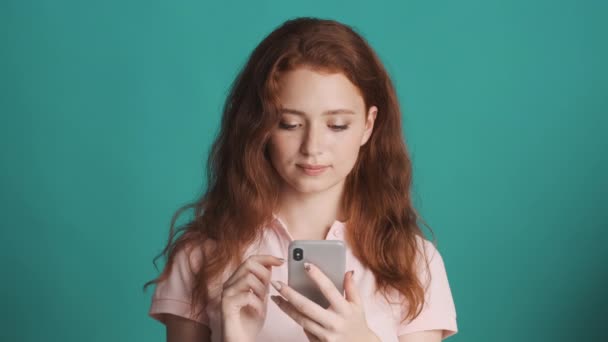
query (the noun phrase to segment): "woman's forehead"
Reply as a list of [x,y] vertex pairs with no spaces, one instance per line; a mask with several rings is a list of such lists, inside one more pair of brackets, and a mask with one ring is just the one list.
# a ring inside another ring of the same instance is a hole
[[296,69],[284,75],[282,82],[280,84],[278,96],[283,113],[298,115],[330,115],[359,113],[363,110],[364,104],[363,99],[358,88],[353,84],[342,73],[320,73],[310,69]]

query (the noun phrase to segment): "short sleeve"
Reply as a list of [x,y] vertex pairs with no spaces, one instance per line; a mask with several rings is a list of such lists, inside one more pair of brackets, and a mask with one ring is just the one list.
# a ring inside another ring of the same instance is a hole
[[[423,285],[427,286],[425,293],[425,304],[419,316],[410,321],[405,321],[399,325],[397,334],[398,336],[410,333],[428,330],[443,330],[442,340],[457,333],[456,311],[443,260],[439,252],[432,243],[425,239],[420,239],[423,241],[424,251],[429,263],[428,272],[425,263],[420,264],[419,271]],[[428,276],[430,271],[430,279]]]
[[[193,320],[205,325],[209,326],[209,319],[204,309],[198,318],[191,314],[191,305],[192,289],[195,281],[193,268],[200,264],[200,253],[195,249],[189,253],[187,248],[183,248],[177,252],[173,261],[173,267],[168,277],[164,280],[156,284],[149,311],[149,316],[163,323],[164,325],[163,314],[167,313]],[[200,310],[200,305],[195,308],[194,315]],[[190,256],[190,263],[188,259]]]

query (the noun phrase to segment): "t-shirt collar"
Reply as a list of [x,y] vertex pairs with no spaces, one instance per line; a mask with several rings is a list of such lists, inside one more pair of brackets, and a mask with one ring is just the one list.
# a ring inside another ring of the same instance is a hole
[[[345,227],[346,222],[335,220],[332,224],[329,230],[327,238],[332,238],[330,237],[336,238],[343,239],[343,231]],[[284,233],[291,239],[291,236],[284,221],[279,218],[276,213],[272,213],[273,217],[272,226],[280,230]]]

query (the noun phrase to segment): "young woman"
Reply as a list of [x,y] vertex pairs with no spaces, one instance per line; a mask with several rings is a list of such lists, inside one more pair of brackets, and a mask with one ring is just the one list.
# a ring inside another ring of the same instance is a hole
[[[199,200],[178,210],[172,220],[168,244],[161,254],[168,258],[162,275],[144,285],[157,284],[148,315],[166,324],[168,341],[380,341],[387,342],[438,341],[457,332],[456,313],[443,261],[434,244],[426,240],[418,224],[419,218],[410,198],[412,169],[401,130],[401,113],[393,85],[378,57],[362,37],[351,28],[335,21],[312,18],[298,18],[286,22],[266,37],[254,51],[238,76],[225,103],[221,131],[212,148],[208,162],[208,190]],[[290,241],[299,239],[336,239],[344,241],[347,249],[343,296],[316,265],[307,266],[309,275],[331,304],[326,310],[287,286],[287,249]],[[175,232],[174,225],[180,213],[189,208],[194,208],[194,218]]]

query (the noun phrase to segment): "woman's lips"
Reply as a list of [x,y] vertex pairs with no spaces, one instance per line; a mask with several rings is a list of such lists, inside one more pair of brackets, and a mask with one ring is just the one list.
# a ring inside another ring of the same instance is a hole
[[328,166],[316,165],[298,165],[300,164],[296,165],[305,173],[308,175],[312,175],[312,176],[321,174],[322,173],[328,168]]
[[309,164],[296,164],[299,166],[303,168],[312,169],[319,169],[327,167],[327,165],[323,165]]

